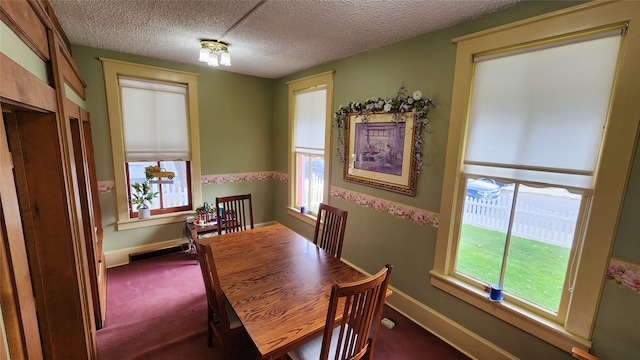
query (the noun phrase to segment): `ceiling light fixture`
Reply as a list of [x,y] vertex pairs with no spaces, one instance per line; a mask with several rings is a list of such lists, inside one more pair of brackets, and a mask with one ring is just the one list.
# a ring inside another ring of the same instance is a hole
[[217,66],[221,65],[226,66],[231,66],[230,54],[228,50],[228,44],[215,40],[201,40],[201,47],[199,55],[199,61],[204,62],[211,66]]

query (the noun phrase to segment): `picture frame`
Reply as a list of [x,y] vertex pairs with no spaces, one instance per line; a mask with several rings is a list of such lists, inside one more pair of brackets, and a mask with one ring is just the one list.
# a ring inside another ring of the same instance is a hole
[[345,147],[344,180],[347,181],[412,196],[416,196],[417,170],[416,153],[417,149],[414,145],[415,137],[415,132],[422,129],[417,129],[416,114],[412,112],[398,113],[388,113],[372,113],[364,115],[356,113],[349,114],[346,126]]

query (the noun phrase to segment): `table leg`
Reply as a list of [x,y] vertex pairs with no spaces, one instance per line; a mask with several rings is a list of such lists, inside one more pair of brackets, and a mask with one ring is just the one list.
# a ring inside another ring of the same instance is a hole
[[186,235],[188,242],[188,252],[196,254],[196,260],[195,265],[199,265],[199,261],[197,257],[196,245],[195,242],[198,238],[197,233],[197,231],[195,227],[191,227],[185,222]]

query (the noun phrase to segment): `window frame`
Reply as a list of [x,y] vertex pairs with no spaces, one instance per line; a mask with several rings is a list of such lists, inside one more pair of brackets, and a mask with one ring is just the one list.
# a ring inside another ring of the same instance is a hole
[[[194,213],[193,204],[202,203],[200,150],[198,100],[198,86],[197,82],[198,74],[144,65],[105,58],[99,58],[102,62],[108,111],[114,174],[114,178],[117,212],[117,231],[142,227],[181,222],[184,221],[185,215]],[[187,88],[187,106],[189,130],[191,179],[191,210],[154,215],[147,219],[140,219],[132,217],[129,212],[129,203],[126,174],[124,140],[120,91],[118,80],[119,76],[147,80],[185,84]]]
[[[503,292],[508,294],[509,300],[514,306],[541,317],[560,324],[564,322],[571,293],[568,289],[571,287],[572,274],[574,270],[574,259],[579,250],[581,243],[579,232],[583,229],[584,213],[590,201],[591,195],[591,189],[582,189],[563,187],[557,184],[541,184],[534,184],[538,186],[533,187],[553,187],[566,189],[581,197],[581,203],[578,210],[578,218],[576,222],[575,233],[571,246],[569,258],[567,260],[567,269],[565,275],[563,288],[557,311],[546,309],[533,303],[527,303],[526,299],[517,297],[517,296],[509,293],[509,288],[503,288]],[[466,181],[469,179],[488,177],[488,175],[473,175],[463,172],[461,174],[461,181],[462,191],[459,193],[462,198],[462,207],[459,208],[461,221],[460,226],[454,226],[455,234],[451,236],[451,240],[455,239],[453,258],[453,269],[449,274],[456,279],[476,288],[485,290],[484,286],[490,284],[485,284],[470,275],[456,270],[457,266],[458,246],[462,236],[462,226],[464,223],[462,219],[465,205],[466,193]],[[526,181],[498,178],[491,179],[514,184],[514,191],[521,191],[517,189],[519,185],[524,186],[534,186]],[[506,270],[503,267],[499,276],[503,277],[502,271]],[[511,206],[516,207],[515,202]],[[511,246],[507,245],[507,251]]]
[[[188,211],[193,208],[191,192],[191,187],[187,187],[187,191],[190,204],[174,207],[162,207],[158,209],[151,209],[150,212],[151,215],[167,214],[184,211]],[[129,171],[129,162],[125,162],[125,170],[127,185],[128,189],[132,190],[131,185]],[[184,162],[189,183],[191,183],[190,161],[177,161],[180,162]],[[138,217],[139,213],[132,204],[130,204],[129,213],[130,217],[133,218]],[[163,201],[163,194],[162,187],[168,184],[158,183],[159,191],[158,197],[160,200],[161,205]],[[157,161],[156,164],[158,167],[162,161]]]
[[[303,174],[303,179],[297,178],[295,179],[294,190],[294,197],[292,206],[297,210],[301,210],[295,203],[299,195],[297,191],[300,182],[304,180],[304,175],[309,175],[310,179],[313,172],[313,160],[315,159],[322,158],[323,162],[325,159],[323,154],[318,154],[309,152],[297,151],[295,152],[296,164],[295,162],[296,169],[296,174],[300,173],[297,170],[299,170],[298,165],[301,163],[298,161],[298,157],[305,157],[309,159],[309,174]],[[317,211],[313,211],[310,207],[308,210],[308,215],[317,216]],[[307,195],[308,198],[312,195],[311,191]],[[325,190],[323,187],[323,198],[324,196]],[[302,194],[303,197],[306,194]]]
[[306,91],[312,90],[323,87],[326,89],[326,113],[324,148],[324,159],[325,163],[324,170],[323,202],[328,203],[330,175],[331,141],[331,126],[333,103],[333,82],[334,70],[322,73],[287,82],[288,88],[288,94],[289,134],[288,138],[289,146],[288,164],[289,180],[289,186],[287,208],[290,215],[302,220],[309,224],[315,224],[316,218],[316,214],[302,214],[299,208],[295,206],[296,186],[297,182],[296,175],[297,152],[295,148],[296,120],[295,116],[296,102],[296,93]]
[[473,56],[506,48],[619,24],[640,22],[639,6],[630,2],[609,3],[597,2],[582,5],[453,39],[457,46],[449,133],[442,192],[440,218],[433,269],[430,273],[432,285],[545,341],[570,353],[573,346],[588,350],[609,258],[625,193],[634,152],[639,120],[631,114],[637,114],[639,108],[627,94],[638,94],[640,86],[632,83],[640,74],[632,61],[640,55],[640,29],[629,27],[621,43],[620,54],[609,112],[607,128],[599,161],[599,167],[594,175],[595,185],[588,210],[584,238],[573,276],[575,283],[563,324],[556,323],[509,302],[497,303],[488,301],[485,291],[469,285],[453,276],[458,231],[456,225],[461,223],[461,208],[464,204],[464,188],[461,166],[464,156],[471,87],[473,80]]

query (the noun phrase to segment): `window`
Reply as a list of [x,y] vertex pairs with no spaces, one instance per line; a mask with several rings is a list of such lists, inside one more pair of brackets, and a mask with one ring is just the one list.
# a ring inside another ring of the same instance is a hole
[[326,202],[328,183],[328,170],[325,166],[325,161],[329,155],[330,132],[332,85],[332,73],[322,74],[290,82],[289,86],[291,150],[290,173],[290,199],[289,204],[294,213],[300,213],[303,208],[306,214],[316,215],[320,202]]
[[[185,213],[193,211],[193,204],[202,202],[200,182],[200,161],[198,125],[197,88],[197,74],[176,71],[101,58],[103,64],[114,167],[114,177],[118,217],[118,230],[184,221]],[[137,219],[137,209],[130,207],[129,196],[131,184],[144,179],[144,168],[150,165],[158,166],[162,169],[174,173],[174,179],[156,178],[151,181],[151,188],[160,195],[154,200],[151,213],[153,217],[141,221]]]
[[[192,208],[191,199],[190,174],[190,161],[159,161],[155,162],[126,162],[127,182],[128,188],[131,189],[131,185],[137,182],[141,183],[146,180],[145,168],[149,166],[158,166],[163,172],[165,170],[174,174],[172,179],[165,178],[157,179],[152,179],[150,182],[151,192],[158,192],[158,197],[154,198],[150,207],[151,211],[151,215],[162,214],[181,211],[187,211]],[[130,215],[133,219],[139,215],[135,206],[131,206],[130,210]]]
[[[186,86],[181,84],[142,80],[119,76],[118,81],[120,87],[121,97],[125,155],[126,160],[127,186],[129,190],[129,198],[134,190],[132,184],[141,183],[148,180],[145,175],[145,167],[156,166],[162,170],[174,173],[170,179],[166,177],[154,178],[149,181],[152,192],[159,195],[151,201],[151,215],[191,210],[190,174],[187,170],[190,166],[190,155],[187,114]],[[138,217],[137,207],[131,204],[129,210],[131,218]]]
[[[435,263],[431,275],[433,285],[546,341],[568,351],[574,346],[589,348],[591,331],[625,186],[625,182],[611,179],[627,177],[637,124],[620,110],[631,104],[617,99],[616,78],[629,67],[621,64],[618,55],[624,52],[626,23],[619,21],[625,11],[610,10],[605,18],[593,21],[594,8],[586,7],[563,15],[502,28],[457,39],[456,71]],[[500,284],[506,297],[503,303],[492,303],[484,290],[488,284]],[[582,32],[576,33],[575,28],[560,30],[567,21],[581,24]],[[552,36],[547,30],[551,27],[556,29]]]
[[321,87],[305,91],[296,92],[295,97],[296,108],[295,117],[295,155],[296,159],[295,166],[295,198],[294,207],[298,209],[304,208],[313,214],[317,213],[319,205],[323,200],[325,153],[326,98],[326,88]]
[[[462,171],[467,180],[456,262],[455,275],[479,285],[499,284],[509,299],[521,306],[561,323],[567,301],[560,306],[562,298],[570,296],[571,279],[566,276],[571,269],[568,265],[582,236],[577,226],[585,215],[579,211],[590,197],[615,71],[622,29],[613,30],[552,43],[486,56],[476,56],[472,98],[468,122],[468,133]],[[485,197],[486,193],[500,196],[492,199]],[[478,179],[469,178],[470,174],[486,177]],[[496,134],[508,135],[495,138]]]
[[455,261],[454,275],[471,284],[481,287],[497,284],[501,286],[506,297],[519,306],[560,322],[567,303],[562,298],[570,295],[568,279],[568,270],[575,248],[575,241],[579,239],[578,220],[582,207],[588,198],[586,194],[572,193],[566,188],[549,186],[541,187],[527,186],[520,182],[503,183],[489,178],[469,178],[466,182],[465,198],[461,216],[460,233]]

